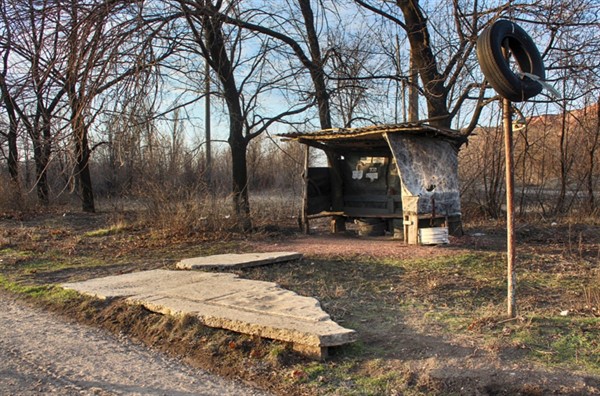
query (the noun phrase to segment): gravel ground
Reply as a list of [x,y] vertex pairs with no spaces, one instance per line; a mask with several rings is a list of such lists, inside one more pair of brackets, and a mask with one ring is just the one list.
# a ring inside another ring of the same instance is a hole
[[0,292],[0,395],[30,395],[49,394],[74,395],[267,395],[262,392],[189,367],[179,362],[127,340],[116,337],[101,330],[72,323],[60,317],[32,308]]

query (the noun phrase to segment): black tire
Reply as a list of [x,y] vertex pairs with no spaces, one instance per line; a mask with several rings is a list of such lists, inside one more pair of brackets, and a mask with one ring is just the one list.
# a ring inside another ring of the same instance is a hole
[[542,59],[538,50],[531,38],[524,30],[510,20],[500,19],[484,30],[478,38],[476,53],[483,73],[491,86],[502,96],[514,102],[524,101],[540,93],[543,87],[540,83],[527,77],[518,76],[510,68],[509,62],[503,55],[502,47],[506,40],[510,50],[522,72],[533,74],[544,80],[545,76],[545,70]]

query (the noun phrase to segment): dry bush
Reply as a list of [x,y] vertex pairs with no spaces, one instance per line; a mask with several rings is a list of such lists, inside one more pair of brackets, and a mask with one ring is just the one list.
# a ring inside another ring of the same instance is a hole
[[[147,182],[145,187],[137,194],[142,205],[139,218],[139,222],[162,235],[196,235],[203,234],[207,237],[233,232],[238,229],[231,197],[224,194],[210,192],[205,184],[198,184],[191,187],[171,186],[151,182]],[[250,192],[250,202],[252,223],[257,230],[296,228],[300,205],[299,195],[283,191],[272,191],[254,194]]]
[[[600,286],[590,286],[588,287],[584,287],[584,303],[585,303],[584,307],[587,307],[593,311],[596,315],[600,315]],[[600,282],[600,277],[598,277],[598,278]]]
[[285,228],[289,229],[298,227],[298,222],[301,205],[301,199],[300,194],[293,191],[277,190],[272,190],[250,195],[251,209],[251,215],[254,226],[258,229],[280,229]]
[[186,235],[208,233],[216,233],[233,230],[235,226],[235,220],[232,214],[231,201],[228,197],[213,195],[202,183],[191,187],[160,185],[152,182],[148,182],[140,195],[145,209],[141,212],[140,221],[158,233],[172,235]]
[[502,148],[502,132],[500,128],[488,128],[487,130],[483,130],[469,140],[469,145],[460,151],[459,168],[459,176],[461,180],[462,191],[461,191],[463,211],[468,217],[486,217],[497,218],[502,216],[502,207],[505,192],[504,187],[504,154]]
[[8,177],[4,177],[3,174],[0,178],[0,210],[3,211],[16,210],[20,210],[20,191],[15,184],[11,182]]
[[29,193],[11,181],[8,175],[0,174],[0,212],[8,212],[13,211],[22,212],[26,212],[34,210],[36,206],[35,198],[33,193]]
[[[528,117],[526,128],[514,130],[514,156],[515,202],[517,214],[522,217],[535,214],[546,218],[576,213],[597,216],[598,200],[597,193],[600,180],[600,131],[598,127],[598,105],[592,105],[583,109],[568,111],[562,114],[540,114]],[[481,127],[476,130],[466,146],[460,151],[459,170],[461,179],[463,211],[468,215],[483,215],[494,218],[503,217],[503,206],[505,202],[503,132],[499,118],[491,117],[489,122],[499,127]]]

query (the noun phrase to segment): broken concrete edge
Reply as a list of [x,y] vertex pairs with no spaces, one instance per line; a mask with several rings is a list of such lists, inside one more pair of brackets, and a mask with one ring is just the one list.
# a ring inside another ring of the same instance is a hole
[[[216,328],[220,328],[243,334],[258,336],[264,338],[291,343],[295,345],[303,345],[308,348],[319,347],[330,347],[343,345],[357,341],[358,336],[355,330],[345,329],[334,334],[317,334],[301,331],[289,326],[276,327],[267,325],[211,315],[201,314],[197,312],[186,312],[169,308],[165,304],[153,303],[142,299],[130,297],[126,299],[129,303],[141,305],[154,312],[174,316],[191,315],[196,317],[200,322],[206,326]],[[300,339],[305,342],[299,342]]]
[[[105,296],[97,293],[81,291],[70,287],[66,283],[62,288],[76,291],[80,294],[106,301],[110,301],[123,299],[127,304],[142,306],[150,311],[175,317],[190,315],[196,317],[202,325],[213,328],[220,328],[241,334],[251,335],[282,342],[289,344],[294,351],[308,358],[322,360],[327,359],[329,355],[329,349],[358,341],[358,334],[355,330],[347,329],[342,333],[330,336],[317,336],[313,334],[308,334],[288,329],[282,330],[262,325],[204,315],[192,312],[186,312],[170,309],[161,304],[152,304],[138,298],[130,296]],[[297,342],[299,338],[311,343]],[[294,336],[290,336],[293,332]]]
[[326,360],[329,356],[329,352],[332,347],[328,347],[308,346],[300,344],[291,344],[292,350],[305,357],[317,360],[322,360],[320,361]]
[[[215,269],[233,268],[237,269],[248,268],[298,260],[303,259],[303,254],[296,252],[265,252],[263,253],[233,254],[226,254],[183,259],[176,264],[176,268],[182,270]],[[253,255],[259,258],[248,258],[247,260],[234,263],[227,263],[232,257],[239,256],[240,260],[243,260],[244,256],[251,256]],[[207,261],[213,261],[216,263],[210,263]],[[222,263],[218,261],[223,260]]]

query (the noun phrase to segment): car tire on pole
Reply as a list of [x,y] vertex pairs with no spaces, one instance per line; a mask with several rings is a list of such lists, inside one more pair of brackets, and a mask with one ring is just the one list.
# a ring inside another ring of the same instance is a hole
[[[521,73],[533,74],[541,80],[545,80],[545,70],[541,56],[536,46],[531,38],[524,30],[514,23],[505,19],[500,19],[484,30],[478,38],[476,53],[482,71],[491,86],[503,97],[513,102],[522,102],[542,92],[542,84]],[[519,67],[521,72],[516,74],[511,68],[508,60],[503,53],[503,48],[506,44]]]

